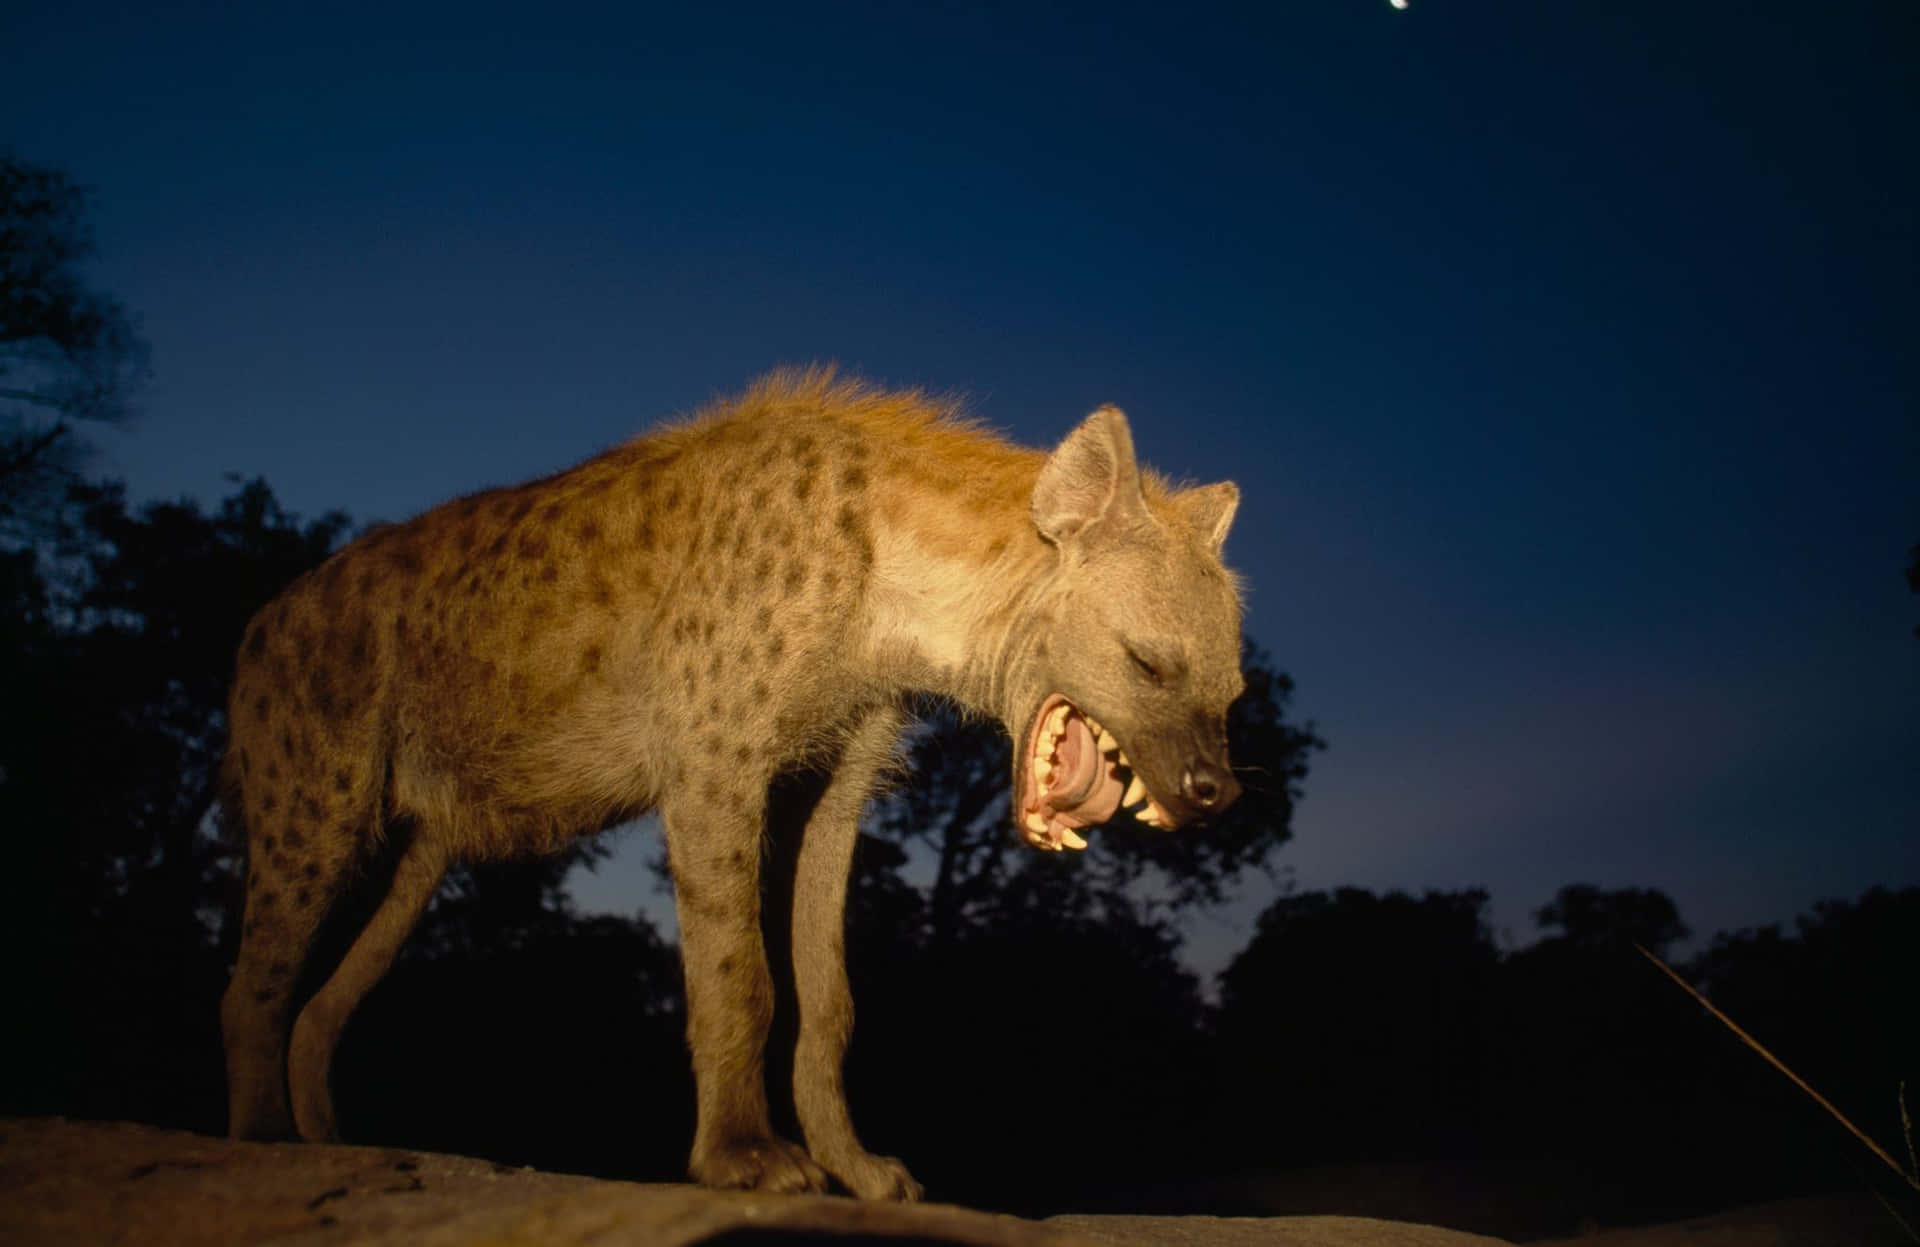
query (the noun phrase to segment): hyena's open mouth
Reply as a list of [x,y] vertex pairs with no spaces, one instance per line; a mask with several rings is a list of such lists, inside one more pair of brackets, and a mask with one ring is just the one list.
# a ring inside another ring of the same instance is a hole
[[1043,702],[1030,730],[1022,762],[1017,821],[1030,844],[1045,850],[1084,849],[1087,843],[1077,829],[1109,820],[1123,804],[1141,821],[1156,827],[1171,828],[1175,820],[1148,794],[1116,738],[1063,695],[1055,693]]

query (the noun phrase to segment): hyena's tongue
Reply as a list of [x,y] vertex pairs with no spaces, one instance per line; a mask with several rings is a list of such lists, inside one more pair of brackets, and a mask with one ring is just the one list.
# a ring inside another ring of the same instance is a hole
[[1056,693],[1043,704],[1030,733],[1018,820],[1027,839],[1036,846],[1047,849],[1084,848],[1086,843],[1076,829],[1106,821],[1117,810],[1124,789],[1115,755],[1101,752],[1097,726],[1067,700]]

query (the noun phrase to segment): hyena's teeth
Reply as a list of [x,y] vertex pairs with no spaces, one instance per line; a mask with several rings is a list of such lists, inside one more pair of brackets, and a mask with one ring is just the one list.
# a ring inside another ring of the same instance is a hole
[[1028,811],[1023,818],[1023,826],[1026,831],[1033,834],[1044,836],[1047,830],[1047,820],[1044,814],[1037,809]]
[[1043,795],[1050,789],[1055,770],[1050,758],[1042,757],[1036,764],[1036,773],[1040,790]]
[[1103,727],[1099,731],[1097,739],[1100,753],[1117,755],[1120,747],[1119,743],[1110,730]]
[[1087,846],[1088,842],[1073,829],[1063,829],[1061,836],[1062,842],[1066,848],[1076,850],[1084,850]]
[[1122,798],[1122,805],[1130,807],[1148,798],[1147,788],[1136,773],[1132,778]]

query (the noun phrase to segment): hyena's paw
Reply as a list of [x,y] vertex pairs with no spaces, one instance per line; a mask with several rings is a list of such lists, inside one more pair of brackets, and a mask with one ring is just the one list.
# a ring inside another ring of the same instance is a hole
[[828,1175],[798,1146],[773,1136],[754,1139],[740,1139],[696,1150],[690,1165],[690,1172],[695,1181],[707,1187],[730,1189],[750,1189],[778,1193],[825,1193],[828,1189]]
[[829,1169],[853,1195],[861,1199],[906,1202],[918,1202],[924,1194],[923,1188],[911,1175],[903,1163],[892,1157],[876,1155],[862,1151],[844,1160],[836,1159],[826,1161]]

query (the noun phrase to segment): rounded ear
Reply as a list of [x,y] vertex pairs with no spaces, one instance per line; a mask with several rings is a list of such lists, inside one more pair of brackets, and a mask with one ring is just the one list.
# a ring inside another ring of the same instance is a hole
[[1186,489],[1173,495],[1170,500],[1179,512],[1217,555],[1221,550],[1238,506],[1239,494],[1233,482],[1220,482],[1214,484]]
[[1146,507],[1127,420],[1119,409],[1105,405],[1088,416],[1047,459],[1036,483],[1030,501],[1031,518],[1043,538],[1056,545],[1069,541],[1097,522],[1145,517]]

